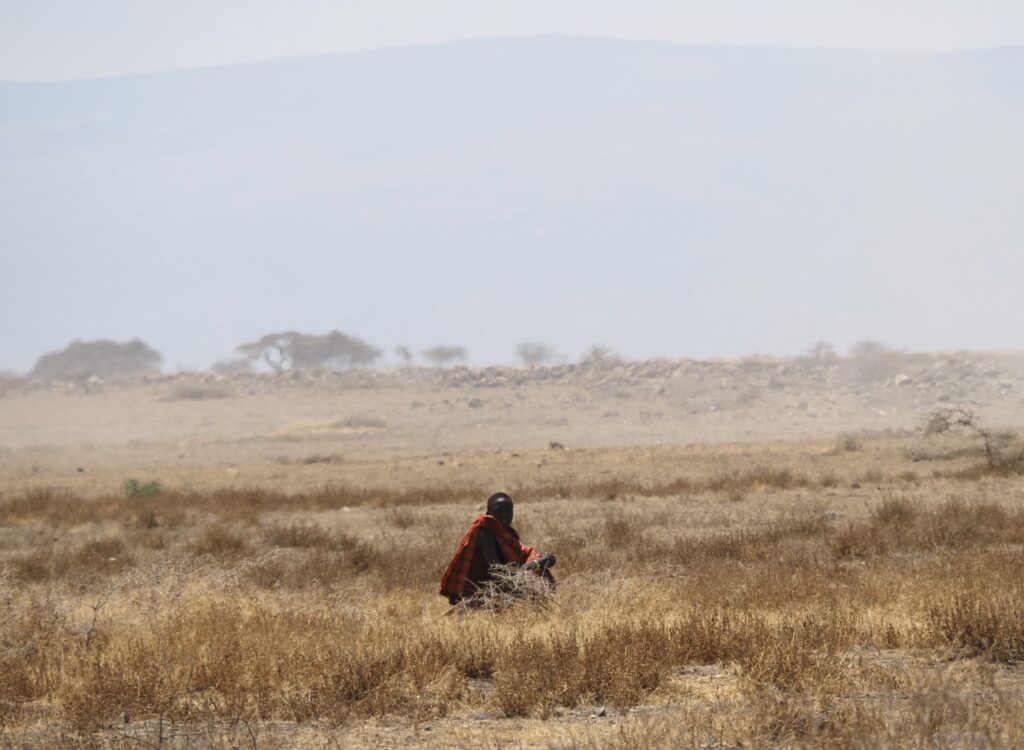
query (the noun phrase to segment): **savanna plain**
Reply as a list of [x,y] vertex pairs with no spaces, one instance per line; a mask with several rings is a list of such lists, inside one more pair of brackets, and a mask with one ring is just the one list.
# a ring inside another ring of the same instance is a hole
[[[217,377],[200,372],[73,385],[7,378],[0,391],[0,747],[845,748],[1008,748],[1024,746],[1024,455],[1023,359],[1012,354],[887,354],[861,358],[759,358],[730,362],[603,362],[545,368],[432,369]],[[558,554],[557,589],[499,608],[453,613],[436,591],[441,573],[467,525],[495,490],[507,490],[516,498],[516,525],[526,543]]]

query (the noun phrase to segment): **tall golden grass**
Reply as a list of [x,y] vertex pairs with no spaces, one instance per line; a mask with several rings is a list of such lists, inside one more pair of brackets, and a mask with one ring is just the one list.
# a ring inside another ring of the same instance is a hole
[[[520,497],[561,499],[518,506],[538,542],[559,552],[560,586],[548,600],[452,617],[433,589],[463,527],[487,492],[478,487],[435,487],[417,493],[339,488],[292,496],[257,489],[135,498],[112,496],[88,499],[57,491],[27,493],[0,501],[0,526],[8,543],[0,556],[0,739],[10,745],[167,743],[190,727],[216,727],[203,741],[236,742],[242,727],[256,746],[278,725],[343,727],[369,719],[400,719],[414,724],[483,711],[498,717],[548,718],[586,707],[661,707],[646,719],[632,719],[599,739],[572,733],[554,743],[632,747],[716,746],[1011,747],[1023,742],[1024,678],[1016,664],[1024,658],[1024,513],[1015,483],[1001,502],[947,497],[936,502],[926,485],[876,491],[868,515],[845,521],[811,510],[709,532],[667,526],[670,518],[648,509],[647,499],[680,503],[688,496],[719,492],[721,505],[734,505],[733,493],[823,490],[830,483],[767,467],[736,475],[643,487],[612,481],[581,486],[519,488]],[[712,704],[699,697],[688,675],[697,668],[713,670],[727,690]],[[359,509],[361,522],[348,524],[345,517]]]

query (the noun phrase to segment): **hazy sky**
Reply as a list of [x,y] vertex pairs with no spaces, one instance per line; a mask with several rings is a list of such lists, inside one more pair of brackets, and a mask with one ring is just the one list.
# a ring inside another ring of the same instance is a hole
[[[270,330],[346,331],[382,347],[465,344],[474,363],[507,361],[519,341],[546,341],[573,358],[594,343],[609,344],[628,356],[736,356],[754,352],[795,353],[820,338],[844,348],[863,337],[917,350],[1019,348],[1024,270],[1024,150],[1024,3],[1019,0],[719,0],[715,2],[576,0],[538,2],[257,0],[0,0],[0,81],[87,81],[0,85],[0,369],[28,370],[37,357],[77,339],[140,337],[166,354],[167,366],[204,366]],[[131,78],[116,76],[278,59],[306,58]],[[482,41],[430,46],[415,45],[483,37]]]
[[515,3],[471,0],[173,0],[0,0],[0,80],[47,80],[105,76],[212,65],[486,36],[568,33],[697,43],[936,50],[1024,45],[1024,4],[1018,0],[686,0],[522,0]]

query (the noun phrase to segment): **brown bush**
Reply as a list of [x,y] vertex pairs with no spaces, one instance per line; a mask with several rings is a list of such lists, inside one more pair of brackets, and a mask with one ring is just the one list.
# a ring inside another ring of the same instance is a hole
[[235,557],[241,554],[247,547],[247,543],[241,532],[220,522],[214,522],[204,527],[190,546],[193,553],[197,555],[211,555],[217,557]]
[[272,525],[264,530],[264,538],[267,543],[276,547],[294,547],[303,548],[326,547],[331,545],[331,535],[316,524],[296,522],[285,524]]
[[928,611],[928,623],[937,639],[956,648],[968,656],[982,656],[998,662],[1016,662],[1024,660],[1024,590],[1018,580],[1002,588],[979,582],[974,590],[961,590],[946,596],[931,605]]

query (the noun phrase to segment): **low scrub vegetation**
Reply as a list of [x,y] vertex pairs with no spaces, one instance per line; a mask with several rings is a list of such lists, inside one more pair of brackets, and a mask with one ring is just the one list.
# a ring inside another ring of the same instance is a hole
[[984,458],[984,463],[975,465],[960,472],[963,478],[976,478],[984,474],[1008,476],[1024,474],[1024,439],[1014,431],[994,429],[984,424],[974,412],[962,407],[934,409],[928,416],[923,427],[924,437],[929,437],[954,433],[966,434],[975,438],[978,443],[978,451]]
[[[27,745],[38,722],[61,729],[57,744],[160,743],[154,727],[219,727],[225,737],[241,725],[254,733],[284,723],[342,728],[383,717],[417,724],[480,711],[499,717],[547,718],[575,711],[615,711],[671,705],[675,714],[628,722],[594,746],[647,747],[700,746],[967,747],[945,739],[975,722],[984,704],[986,747],[1013,747],[1024,699],[1017,663],[1024,658],[1024,512],[1019,503],[957,495],[958,483],[944,478],[940,497],[931,485],[893,483],[871,490],[868,512],[844,519],[807,506],[787,511],[746,513],[742,522],[688,529],[675,514],[695,498],[724,512],[737,506],[734,493],[820,493],[830,482],[767,464],[739,473],[643,485],[619,479],[583,485],[520,487],[518,514],[529,542],[559,551],[558,588],[506,606],[453,615],[434,593],[441,571],[485,489],[441,485],[413,492],[337,487],[292,496],[253,488],[195,494],[168,490],[86,498],[62,491],[33,492],[0,500],[0,523],[11,542],[0,553],[0,738]],[[700,712],[700,675],[714,675],[718,709]],[[585,733],[568,743],[587,747]]]

